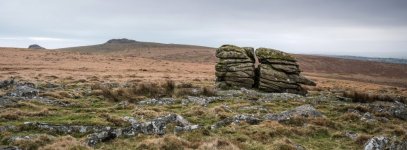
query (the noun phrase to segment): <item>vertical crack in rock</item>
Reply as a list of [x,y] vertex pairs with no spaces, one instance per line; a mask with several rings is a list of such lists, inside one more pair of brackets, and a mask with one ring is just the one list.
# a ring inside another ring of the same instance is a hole
[[288,54],[278,50],[263,48],[254,49],[250,47],[245,47],[243,48],[232,45],[224,45],[216,50],[216,56],[219,60],[216,67],[217,86],[222,89],[237,89],[242,87],[247,88],[254,88],[266,92],[291,93],[304,95],[308,92],[300,86],[302,85],[308,85],[315,86],[316,84],[312,81],[306,78],[300,74],[301,72],[295,58]]

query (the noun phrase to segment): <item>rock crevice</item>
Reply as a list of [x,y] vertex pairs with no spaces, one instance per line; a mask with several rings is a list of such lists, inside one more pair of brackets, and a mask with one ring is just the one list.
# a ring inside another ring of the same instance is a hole
[[267,92],[290,93],[301,94],[303,95],[307,93],[300,85],[308,85],[315,86],[314,82],[306,78],[300,74],[301,72],[295,58],[288,54],[278,50],[266,48],[260,48],[256,49],[248,47],[243,47],[243,48],[232,45],[224,45],[216,50],[216,56],[219,60],[216,67],[217,86],[222,89],[234,89],[243,87],[246,88],[255,88]]

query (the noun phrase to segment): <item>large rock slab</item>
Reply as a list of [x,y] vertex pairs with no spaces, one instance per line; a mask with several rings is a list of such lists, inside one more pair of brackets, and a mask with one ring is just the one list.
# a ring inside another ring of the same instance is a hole
[[316,84],[312,81],[306,78],[300,74],[301,71],[298,64],[296,63],[296,59],[287,53],[278,50],[266,48],[260,48],[256,50],[256,55],[260,63],[259,68],[258,66],[259,71],[258,88],[263,91],[270,92],[278,92],[282,93],[282,92],[298,94],[305,95],[307,92],[300,85],[308,85],[315,86]]
[[278,50],[266,48],[259,48],[255,50],[250,47],[240,47],[232,45],[224,45],[216,50],[216,57],[219,59],[215,67],[216,74],[217,87],[223,89],[238,89],[242,87],[259,89],[266,92],[285,93],[291,93],[305,95],[307,92],[300,85],[308,85],[315,86],[315,83],[301,75],[301,70],[294,57],[287,53]]
[[215,74],[217,78],[217,87],[223,89],[238,89],[241,87],[252,88],[255,83],[255,70],[254,65],[255,61],[254,50],[253,48],[247,47],[243,48],[232,45],[224,45],[216,50],[216,57],[219,58],[218,62],[215,67],[216,72]]

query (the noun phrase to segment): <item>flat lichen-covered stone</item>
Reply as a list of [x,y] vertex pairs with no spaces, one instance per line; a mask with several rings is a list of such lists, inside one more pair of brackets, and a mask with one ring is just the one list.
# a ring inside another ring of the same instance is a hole
[[295,58],[288,54],[278,50],[266,48],[260,48],[256,49],[256,56],[257,56],[259,60],[267,59],[278,60],[283,60],[287,61],[296,62]]
[[248,55],[247,54],[246,50],[243,48],[232,45],[224,45],[222,46],[216,50],[216,56],[217,58],[226,59],[241,59],[248,58],[250,59]]

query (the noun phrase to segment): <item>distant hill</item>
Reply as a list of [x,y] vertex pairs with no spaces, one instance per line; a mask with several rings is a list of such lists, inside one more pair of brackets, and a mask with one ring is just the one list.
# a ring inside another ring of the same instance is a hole
[[344,74],[362,74],[375,76],[398,77],[407,77],[407,64],[398,64],[378,62],[373,61],[361,60],[357,60],[331,57],[310,55],[295,55],[302,69],[307,72],[333,73]]
[[352,56],[343,56],[329,55],[329,57],[339,58],[355,60],[373,61],[380,62],[390,63],[399,64],[407,64],[407,59],[390,58],[385,58],[369,57]]
[[214,52],[214,48],[207,47],[201,46],[188,45],[178,44],[168,44],[149,42],[143,42],[127,39],[111,39],[105,43],[101,44],[85,46],[57,49],[57,50],[74,52],[89,53],[113,54],[118,55],[125,55],[141,57],[159,59],[177,61],[184,61],[188,62],[192,60],[194,62],[206,62],[209,60],[215,60]]
[[[167,44],[148,42],[142,42],[126,39],[112,39],[103,44],[95,45],[58,49],[64,51],[71,51],[85,53],[96,53],[114,55],[124,55],[132,57],[139,57],[150,58],[160,60],[167,60],[181,62],[191,62],[200,63],[215,64],[217,60],[215,56],[215,48],[199,46],[176,44]],[[406,85],[407,77],[407,64],[397,64],[384,62],[370,61],[361,58],[351,59],[356,57],[339,58],[330,56],[307,55],[301,54],[293,54],[297,59],[301,69],[306,73],[329,74],[336,74],[341,76],[341,78],[353,78],[359,80],[368,80],[363,76],[371,76],[389,79],[402,79],[403,83],[400,84]],[[395,80],[390,84],[398,84],[400,80]]]

